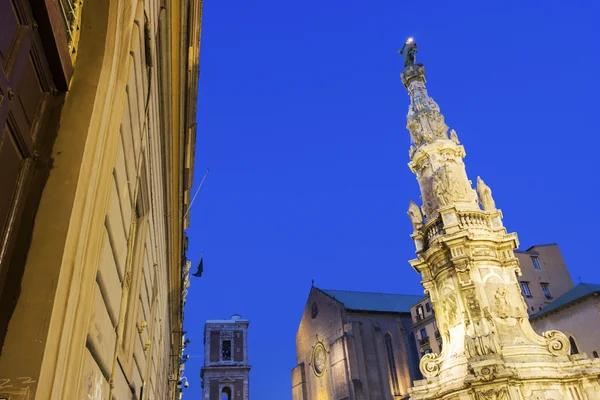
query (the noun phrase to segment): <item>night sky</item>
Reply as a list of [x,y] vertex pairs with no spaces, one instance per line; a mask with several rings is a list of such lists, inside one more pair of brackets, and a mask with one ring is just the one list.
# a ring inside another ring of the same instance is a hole
[[438,102],[450,128],[455,129],[468,154],[465,161],[470,179],[474,182],[479,174],[489,185],[509,231],[518,233],[522,250],[534,244],[558,243],[574,280],[600,283],[598,257],[590,253],[598,248],[598,218],[600,126],[600,58],[598,54],[600,2],[539,0],[483,1],[293,1],[281,0],[234,1],[204,0],[194,194],[207,166],[211,170],[192,208],[188,257],[193,263],[193,273],[204,250],[204,275],[192,280],[185,312],[185,325],[191,340],[185,374],[190,384],[183,399],[201,399],[199,370],[203,364],[203,327],[206,319],[224,319],[237,312],[249,320],[250,394],[253,400],[291,400],[291,370],[295,365],[295,335],[313,278],[320,288],[422,294],[421,280],[406,262],[415,256],[407,211],[409,200],[419,201],[420,192],[415,178],[408,168],[409,134],[405,127],[409,98],[399,78],[403,62],[397,51],[409,35],[420,45],[417,60],[426,66],[429,94]]

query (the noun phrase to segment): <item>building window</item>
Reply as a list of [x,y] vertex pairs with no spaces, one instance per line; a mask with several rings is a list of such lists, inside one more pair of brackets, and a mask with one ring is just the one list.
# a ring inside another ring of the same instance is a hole
[[231,341],[229,340],[223,340],[222,345],[222,350],[221,355],[222,353],[222,360],[230,360],[231,358]]
[[420,345],[423,346],[429,344],[429,338],[428,336],[425,328],[422,328],[420,331],[421,340],[420,341]]
[[597,351],[593,351],[593,357],[595,358],[599,358],[599,355]]
[[541,283],[540,285],[546,299],[552,299],[552,297],[549,290],[549,284],[547,283]]
[[431,306],[429,302],[428,302],[425,304],[425,308],[427,312],[430,312],[431,310]]
[[399,384],[398,380],[392,343],[392,338],[390,334],[386,333],[384,337],[388,360],[390,374],[391,378],[392,388],[394,396],[400,396]]
[[538,257],[531,257],[534,265],[535,270],[539,270],[538,271],[542,270],[541,265],[539,261]]
[[529,287],[528,282],[520,282],[521,292],[522,290],[522,295],[526,297],[532,297]]
[[416,309],[417,322],[423,319],[424,317],[424,312],[423,307],[422,305],[418,305]]
[[579,354],[578,348],[573,337],[571,336],[569,336],[569,340],[571,347],[571,354]]

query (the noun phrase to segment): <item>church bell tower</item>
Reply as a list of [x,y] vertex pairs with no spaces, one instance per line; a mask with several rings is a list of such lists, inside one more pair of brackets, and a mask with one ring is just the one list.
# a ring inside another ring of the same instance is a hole
[[502,222],[502,212],[496,208],[491,189],[478,176],[475,190],[466,173],[464,161],[465,151],[454,130],[449,131],[438,105],[427,93],[424,66],[415,62],[416,45],[411,37],[400,52],[404,55],[404,67],[401,78],[410,98],[406,125],[411,139],[409,168],[415,174],[420,187],[422,206],[410,201],[408,212],[412,225],[417,258],[408,262],[421,276],[423,285],[432,302],[443,341],[442,353],[424,355],[419,366],[425,379],[415,382],[411,392],[411,399],[477,400],[600,399],[600,359],[590,359],[581,354],[571,355],[568,337],[558,331],[549,331],[539,335],[532,329],[517,278],[520,274],[519,263],[513,252],[518,245],[517,234],[507,232]]
[[228,320],[210,320],[206,322],[204,334],[204,366],[201,371],[203,394],[203,400],[249,400],[249,372],[251,368],[248,362],[248,354],[247,337],[249,321],[236,314]]

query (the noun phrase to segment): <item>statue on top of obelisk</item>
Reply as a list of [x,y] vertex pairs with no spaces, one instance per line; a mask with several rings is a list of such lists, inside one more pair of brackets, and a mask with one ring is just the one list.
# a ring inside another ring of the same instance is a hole
[[450,132],[438,105],[427,93],[424,66],[415,62],[416,43],[409,37],[400,53],[404,56],[404,67],[400,76],[410,98],[406,126],[410,133],[411,143],[409,168],[417,177],[423,203],[422,210],[414,201],[409,204],[408,214],[411,220],[417,257],[408,263],[421,275],[423,286],[436,312],[436,322],[442,341],[441,352],[424,354],[418,366],[425,379],[416,382],[410,392],[411,400],[533,400],[541,399],[566,400],[600,400],[600,359],[589,359],[582,355],[570,355],[570,340],[561,332],[553,330],[539,334],[532,329],[518,279],[520,273],[519,262],[513,251],[518,245],[517,234],[507,232],[502,222],[502,212],[496,208],[490,188],[478,177],[476,192],[468,178],[463,160],[466,154],[455,132]]
[[416,57],[416,53],[418,50],[417,45],[413,37],[409,37],[404,44],[401,50],[398,51],[398,54],[402,54],[404,61],[404,69],[409,65],[415,64]]

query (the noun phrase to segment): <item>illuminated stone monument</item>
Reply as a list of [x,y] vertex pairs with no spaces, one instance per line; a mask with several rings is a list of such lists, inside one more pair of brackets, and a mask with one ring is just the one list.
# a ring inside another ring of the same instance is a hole
[[475,190],[467,176],[464,163],[465,151],[453,129],[449,133],[439,106],[427,94],[424,66],[415,62],[416,45],[411,37],[400,52],[404,57],[404,70],[400,77],[410,96],[407,124],[411,139],[409,168],[416,174],[422,195],[422,207],[411,201],[408,212],[414,231],[411,236],[415,243],[417,258],[409,262],[422,277],[422,283],[432,302],[443,341],[442,354],[427,354],[420,360],[420,369],[425,379],[414,382],[410,399],[477,400],[600,399],[600,359],[590,359],[584,354],[570,355],[569,339],[560,331],[549,331],[540,336],[531,328],[517,278],[520,274],[519,263],[513,252],[518,245],[517,234],[507,232],[502,223],[502,212],[496,208],[491,189],[478,176]]

